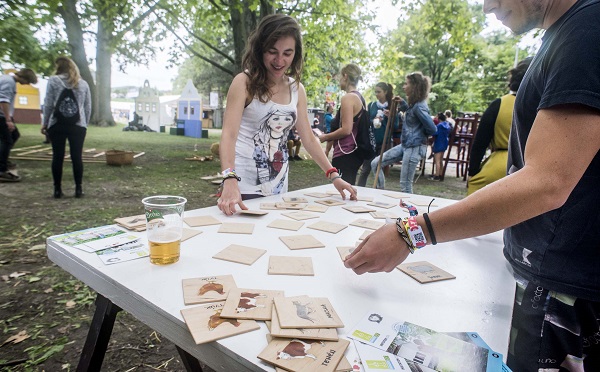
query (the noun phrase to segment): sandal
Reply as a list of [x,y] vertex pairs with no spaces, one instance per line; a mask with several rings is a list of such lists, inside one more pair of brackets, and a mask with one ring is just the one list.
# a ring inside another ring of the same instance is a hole
[[21,181],[21,177],[12,173],[8,171],[6,172],[0,172],[0,182],[17,182]]

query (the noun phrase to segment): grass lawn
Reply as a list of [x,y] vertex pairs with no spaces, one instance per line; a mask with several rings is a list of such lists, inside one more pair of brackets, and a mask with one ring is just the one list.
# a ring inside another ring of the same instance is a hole
[[[54,199],[50,161],[16,160],[22,183],[0,183],[2,202],[0,209],[0,327],[0,343],[22,331],[29,337],[15,343],[9,342],[0,347],[0,371],[47,371],[74,370],[94,311],[94,292],[47,260],[44,243],[47,236],[112,223],[113,218],[144,213],[141,200],[145,196],[160,194],[182,195],[188,199],[187,210],[214,205],[216,186],[199,178],[220,172],[219,160],[203,162],[183,160],[196,155],[210,155],[210,145],[218,140],[218,130],[210,139],[199,139],[160,133],[138,132],[122,132],[122,125],[109,128],[89,127],[84,149],[108,150],[117,149],[146,153],[129,166],[109,166],[103,163],[85,163],[83,188],[86,195],[81,199],[73,198],[74,186],[70,162],[65,162],[62,185],[65,196],[61,199]],[[127,370],[184,370],[174,346],[126,313],[119,313],[103,367],[106,371]],[[449,169],[445,182],[433,182],[421,177],[414,185],[414,193],[456,199],[466,196],[465,182],[454,177],[454,169]],[[291,162],[290,191],[326,183],[323,173],[312,160]],[[38,126],[20,124],[21,137],[16,148],[40,145],[43,139]],[[391,190],[399,190],[399,167],[392,167],[386,186]]]

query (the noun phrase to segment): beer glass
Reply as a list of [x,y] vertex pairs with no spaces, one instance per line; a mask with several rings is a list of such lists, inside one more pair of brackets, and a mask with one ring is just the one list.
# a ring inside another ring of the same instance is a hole
[[183,197],[177,196],[160,195],[143,198],[142,203],[144,204],[147,223],[147,237],[149,242],[150,254],[150,262],[154,264],[163,265],[178,262],[180,255],[180,246],[182,234],[182,228],[184,207],[187,199]]

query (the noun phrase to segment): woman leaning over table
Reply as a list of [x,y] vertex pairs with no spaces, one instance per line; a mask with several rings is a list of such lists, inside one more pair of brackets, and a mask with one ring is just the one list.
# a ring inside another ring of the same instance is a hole
[[[44,104],[43,123],[41,132],[48,135],[50,139],[53,153],[51,166],[54,185],[54,198],[61,198],[63,194],[61,184],[66,142],[68,140],[75,184],[75,197],[80,199],[84,194],[82,189],[83,169],[84,171],[82,156],[85,137],[91,114],[91,94],[87,82],[81,79],[78,67],[70,58],[62,56],[55,60],[56,71],[54,76],[49,78]],[[62,122],[54,117],[55,106],[58,99],[64,89],[72,89],[79,108],[79,121],[75,124],[67,124]]]
[[[426,155],[427,147],[427,137],[436,133],[436,127],[430,115],[427,100],[431,85],[430,77],[425,76],[420,72],[414,72],[407,75],[405,81],[403,88],[407,98],[408,104],[402,129],[401,144],[390,149],[383,154],[381,168],[379,174],[375,174],[378,177],[377,184],[377,188],[384,188],[385,180],[382,170],[384,166],[392,164],[400,160],[402,161],[402,165],[400,177],[400,188],[402,192],[412,193],[412,186],[416,169],[422,158]],[[371,167],[374,173],[377,171],[377,165],[380,157],[379,156],[372,160]]]
[[[340,107],[335,117],[332,122],[332,132],[320,135],[319,138],[320,142],[332,141],[333,149],[332,164],[341,171],[342,178],[349,183],[353,185],[355,184],[358,171],[363,161],[357,150],[356,138],[358,130],[358,123],[360,118],[360,114],[366,106],[365,100],[357,89],[358,82],[361,78],[361,69],[356,65],[351,63],[342,68],[340,74],[340,88],[349,94],[344,95],[341,100]],[[329,143],[326,151],[328,155],[329,147]]]
[[246,210],[243,200],[287,192],[289,163],[287,148],[287,139],[289,131],[295,124],[306,149],[340,193],[345,198],[344,190],[349,191],[351,199],[356,199],[356,191],[346,182],[341,179],[337,170],[333,168],[325,156],[320,145],[313,135],[308,121],[306,92],[300,81],[303,60],[301,30],[295,19],[284,14],[274,14],[263,18],[255,31],[250,35],[242,63],[243,71],[234,78],[228,93],[220,149],[222,172],[224,178],[221,195],[218,200],[218,207],[224,214],[231,215],[236,212],[236,205]]

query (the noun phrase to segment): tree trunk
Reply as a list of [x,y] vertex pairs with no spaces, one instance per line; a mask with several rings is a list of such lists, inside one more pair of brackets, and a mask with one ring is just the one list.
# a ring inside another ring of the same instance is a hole
[[98,105],[96,87],[93,76],[89,68],[83,40],[83,32],[76,8],[77,0],[64,0],[61,7],[58,7],[58,11],[64,22],[68,41],[71,51],[71,57],[79,69],[82,79],[86,81],[90,88],[92,100],[92,114],[91,123],[97,122]]
[[244,18],[241,11],[242,4],[238,1],[234,0],[230,0],[229,4],[231,23],[234,45],[235,67],[237,74],[242,68],[242,58],[248,36],[244,22]]
[[96,76],[97,86],[98,106],[97,125],[104,126],[114,126],[115,122],[112,116],[111,105],[111,60],[113,52],[111,42],[113,28],[111,23],[100,16],[98,20],[98,26],[96,46]]

